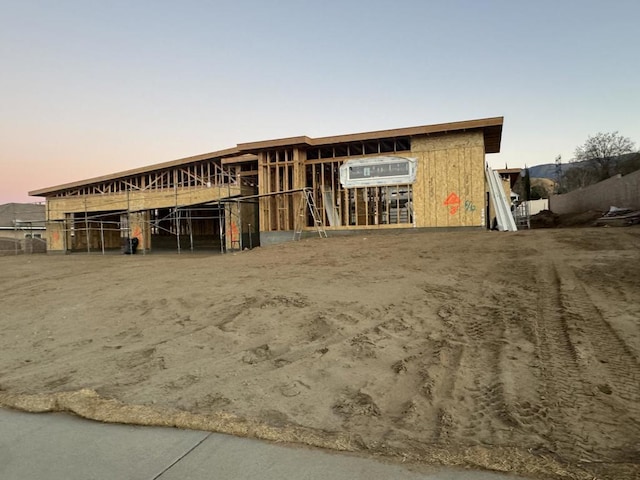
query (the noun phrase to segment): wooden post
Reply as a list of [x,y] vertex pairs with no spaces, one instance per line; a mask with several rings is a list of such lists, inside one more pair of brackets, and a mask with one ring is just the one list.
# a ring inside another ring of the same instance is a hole
[[85,227],[87,246],[87,253],[90,253],[90,242],[88,216],[87,211],[87,207],[86,198],[84,199],[85,213]]
[[103,222],[101,219],[100,224],[101,240],[102,252],[103,256],[105,254],[104,237],[104,231]]

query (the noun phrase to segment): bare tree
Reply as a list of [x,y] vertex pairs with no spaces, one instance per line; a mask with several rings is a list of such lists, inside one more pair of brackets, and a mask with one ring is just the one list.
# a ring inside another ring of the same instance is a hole
[[606,179],[610,177],[612,173],[612,166],[618,156],[632,152],[634,148],[634,142],[615,131],[611,133],[598,133],[593,136],[589,136],[584,144],[576,148],[575,155],[575,161],[587,161],[592,164],[596,171],[598,181]]

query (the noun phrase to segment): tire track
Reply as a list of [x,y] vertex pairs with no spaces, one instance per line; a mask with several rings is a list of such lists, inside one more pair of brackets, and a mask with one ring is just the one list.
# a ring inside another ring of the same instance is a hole
[[465,371],[465,375],[460,377],[460,381],[453,383],[448,396],[456,405],[457,414],[444,417],[450,423],[445,425],[450,436],[455,436],[457,440],[466,443],[474,443],[495,444],[505,440],[505,434],[512,429],[513,421],[504,394],[504,386],[499,375],[500,361],[504,339],[504,325],[497,316],[497,308],[483,307],[469,314],[469,319],[462,323],[459,332],[466,347],[460,353],[457,369]]
[[576,349],[572,342],[561,301],[560,280],[556,269],[552,262],[548,261],[540,265],[536,279],[536,291],[537,309],[536,316],[538,337],[536,347],[540,357],[541,387],[543,394],[539,397],[548,414],[549,421],[547,425],[548,431],[539,433],[547,440],[547,448],[557,453],[572,455],[577,448],[582,455],[588,457],[588,439],[578,436],[574,430],[574,422],[581,417],[579,405],[585,395],[582,384]]
[[617,332],[604,317],[570,267],[566,266],[562,269],[561,279],[561,301],[565,311],[570,312],[570,319],[572,326],[580,335],[594,361],[590,367],[599,372],[624,399],[630,402],[630,407],[634,407],[636,418],[640,412],[640,363],[637,357]]
[[589,296],[584,286],[578,279],[570,266],[560,264],[561,292],[560,299],[570,330],[574,336],[574,341],[578,348],[579,359],[583,366],[583,383],[588,394],[580,406],[583,419],[593,424],[595,428],[590,429],[592,442],[612,461],[621,462],[631,462],[640,458],[640,445],[619,439],[624,438],[640,438],[640,367],[637,356],[605,318]]
[[619,439],[640,437],[637,420],[640,410],[638,406],[639,392],[637,360],[625,344],[607,324],[570,268],[564,263],[551,259],[541,266],[537,285],[538,307],[537,315],[542,376],[545,394],[543,402],[549,413],[550,425],[546,437],[553,451],[567,457],[598,461],[621,462],[630,461],[639,456],[638,447]]
[[436,347],[434,353],[437,375],[430,376],[437,379],[430,388],[429,397],[438,399],[435,410],[435,426],[433,436],[433,440],[436,442],[444,441],[455,436],[459,425],[455,415],[448,406],[455,402],[454,393],[458,379],[462,360],[465,353],[464,347],[460,344],[453,344],[447,341],[445,349]]

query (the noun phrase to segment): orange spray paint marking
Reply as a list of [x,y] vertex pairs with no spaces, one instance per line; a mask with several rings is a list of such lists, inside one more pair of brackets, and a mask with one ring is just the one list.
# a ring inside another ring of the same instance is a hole
[[231,242],[236,241],[234,240],[238,238],[238,229],[236,224],[235,223],[231,223],[230,227],[231,233]]
[[457,194],[452,192],[449,195],[446,199],[444,203],[445,206],[450,206],[449,213],[452,215],[456,213],[457,213],[461,203],[461,199],[460,198]]

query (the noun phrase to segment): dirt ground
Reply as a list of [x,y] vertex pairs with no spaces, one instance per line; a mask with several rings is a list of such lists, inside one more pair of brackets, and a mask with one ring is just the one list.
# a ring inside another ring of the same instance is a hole
[[512,472],[536,478],[629,479],[640,477],[640,227],[535,230],[513,233],[483,232],[409,233],[306,240],[227,255],[25,255],[0,258],[0,405],[32,411],[67,410],[96,420],[197,428],[375,455],[415,465],[460,465]]

